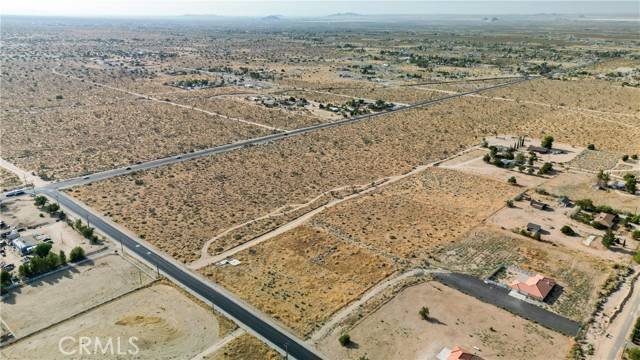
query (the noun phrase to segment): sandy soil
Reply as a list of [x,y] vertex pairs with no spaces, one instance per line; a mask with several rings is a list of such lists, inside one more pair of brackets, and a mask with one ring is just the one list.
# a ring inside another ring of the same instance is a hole
[[[628,261],[628,255],[621,251],[612,252],[606,249],[598,239],[588,246],[582,243],[589,235],[603,236],[604,232],[570,218],[571,208],[563,208],[558,205],[553,198],[533,194],[533,198],[546,203],[552,208],[546,212],[532,208],[527,201],[515,202],[513,208],[505,207],[489,218],[487,222],[506,229],[518,231],[526,228],[528,222],[540,225],[543,230],[542,239],[553,244],[561,244],[570,249],[584,252],[590,255],[620,262]],[[578,235],[574,236],[567,236],[559,230],[565,225],[569,225]],[[633,242],[629,242],[627,251],[632,252],[637,245]]]
[[[525,101],[533,101],[549,103],[560,106],[578,107],[593,110],[633,114],[637,117],[640,113],[640,89],[629,87],[623,87],[600,81],[591,80],[560,81],[556,80],[534,80],[504,89],[493,90],[492,95],[505,97]],[[636,125],[640,125],[640,118],[635,118]]]
[[108,255],[93,261],[84,263],[69,270],[55,273],[12,292],[3,299],[1,313],[4,320],[18,338],[61,320],[148,283],[152,279],[132,264],[117,255]]
[[0,187],[3,191],[9,189],[11,189],[17,187],[22,184],[22,180],[17,176],[13,173],[6,170],[4,168],[0,168]]
[[207,360],[233,360],[237,359],[250,360],[274,360],[281,359],[281,355],[256,338],[248,334],[245,334],[235,339],[218,351],[204,358]]
[[[115,301],[101,306],[84,314],[2,350],[3,355],[9,359],[38,358],[58,359],[69,358],[58,350],[58,342],[62,336],[71,336],[77,339],[81,336],[97,337],[104,341],[111,337],[121,339],[122,345],[121,350],[125,352],[136,350],[128,343],[129,337],[137,337],[134,341],[139,350],[136,357],[146,359],[191,358],[219,339],[218,321],[209,309],[194,303],[174,287],[162,284],[157,284],[150,287],[139,290]],[[77,345],[70,341],[64,341],[63,348],[67,351],[78,350]],[[107,358],[130,358],[131,355],[112,356],[109,352]],[[86,356],[82,358],[105,358],[99,351],[95,356]]]
[[489,215],[503,206],[506,200],[518,193],[519,189],[504,183],[451,170],[432,168],[421,173],[357,199],[340,204],[317,215],[311,222],[316,227],[324,229],[335,235],[364,245],[394,258],[417,261],[422,261],[431,254],[434,250],[453,242]]
[[[564,359],[569,348],[569,339],[561,335],[464,294],[436,282],[427,282],[406,289],[375,312],[365,318],[348,332],[356,345],[350,348],[343,347],[338,343],[339,331],[332,333],[319,344],[319,349],[329,357],[337,359],[356,359],[364,355],[371,359],[433,359],[443,347],[460,346],[473,352],[475,346],[481,349],[475,353],[485,359],[501,358],[554,359]],[[417,311],[423,306],[428,306],[432,320],[426,321],[421,319]]]
[[61,178],[108,169],[123,165],[232,142],[241,139],[268,134],[267,130],[246,124],[147,100],[135,100],[122,101],[112,105],[100,105],[75,109],[66,108],[51,112],[31,114],[4,114],[0,129],[4,133],[12,133],[12,146],[3,146],[0,153],[3,158],[26,170],[43,173],[50,177]]
[[555,279],[563,288],[563,292],[553,304],[549,306],[550,310],[578,321],[584,321],[591,313],[602,286],[609,277],[616,273],[613,267],[613,262],[589,255],[582,251],[572,250],[560,244],[555,246],[524,237],[492,226],[481,226],[470,231],[464,240],[445,248],[435,256],[442,267],[455,271],[459,271],[483,278],[489,276],[501,265],[513,265],[529,271],[540,273]]
[[592,199],[595,205],[605,204],[619,210],[637,213],[640,208],[640,197],[623,192],[612,190],[594,190],[591,186],[595,184],[595,179],[596,175],[569,171],[558,176],[544,184],[543,188],[550,193],[559,196],[563,195],[575,200],[578,199]]
[[[198,270],[204,275],[228,289],[256,307],[292,329],[296,333],[302,336],[307,335],[343,306],[352,301],[369,288],[393,272],[393,264],[384,258],[368,250],[345,242],[331,235],[307,226],[302,226],[233,256],[243,263],[236,266],[223,266],[211,265]],[[352,266],[354,262],[358,263],[357,267]]]

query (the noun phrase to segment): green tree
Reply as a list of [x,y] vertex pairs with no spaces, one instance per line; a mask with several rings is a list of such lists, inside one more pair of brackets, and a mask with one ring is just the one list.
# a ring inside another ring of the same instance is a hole
[[602,239],[602,243],[606,248],[610,248],[616,241],[616,237],[615,236],[611,230],[607,230],[605,234]]
[[543,166],[539,169],[538,173],[541,175],[547,174],[553,170],[553,165],[549,162],[547,162],[543,164]]
[[62,250],[60,250],[59,253],[58,257],[59,259],[60,265],[65,265],[67,262],[67,260],[65,252]]
[[636,179],[635,175],[628,173],[624,175],[625,185],[625,187],[626,191],[632,194],[635,194],[637,187]]
[[346,347],[347,346],[351,344],[350,334],[344,334],[339,337],[339,342],[341,345]]
[[634,230],[632,233],[632,238],[635,240],[640,240],[640,230]]
[[511,176],[508,180],[508,183],[512,185],[516,185],[517,184],[517,180],[515,176]]
[[48,243],[39,243],[34,249],[34,253],[39,257],[46,257],[51,249],[52,245]]
[[83,259],[84,259],[85,255],[84,249],[78,246],[72,249],[69,256],[69,261],[73,262],[77,262]]
[[563,234],[570,236],[572,236],[576,235],[575,231],[568,225],[564,225],[560,230]]
[[628,161],[629,157],[630,156],[626,154],[622,156],[622,161],[624,161],[624,162]]
[[41,196],[35,196],[34,202],[36,206],[41,207],[45,205],[47,203],[48,199],[44,196],[39,195]]
[[545,136],[542,141],[541,144],[542,147],[549,149],[551,149],[553,145],[554,139],[552,136]]
[[10,285],[11,281],[11,274],[8,272],[4,270],[1,270],[0,273],[0,283],[2,286],[6,286]]
[[596,149],[594,144],[588,144],[587,147],[587,149],[591,150],[595,150]]
[[428,320],[430,312],[429,313],[429,308],[425,306],[422,306],[419,311],[419,314],[423,320]]

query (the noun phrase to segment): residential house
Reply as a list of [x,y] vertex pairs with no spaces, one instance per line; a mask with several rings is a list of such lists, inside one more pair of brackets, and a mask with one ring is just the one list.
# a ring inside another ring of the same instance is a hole
[[596,222],[608,228],[612,228],[615,223],[617,216],[613,214],[605,213],[600,213],[594,218],[594,222]]
[[530,206],[536,209],[542,210],[546,210],[547,208],[547,204],[531,199],[530,202]]
[[542,230],[540,225],[532,223],[528,223],[527,226],[527,231],[531,233],[533,234],[531,235],[536,235],[540,233],[541,231]]
[[525,274],[522,274],[508,286],[522,294],[540,301],[544,301],[548,295],[556,285],[555,281],[540,274],[537,274],[533,276],[529,276]]
[[542,154],[545,154],[549,153],[549,149],[544,147],[534,146],[529,146],[527,150],[530,152],[534,152]]

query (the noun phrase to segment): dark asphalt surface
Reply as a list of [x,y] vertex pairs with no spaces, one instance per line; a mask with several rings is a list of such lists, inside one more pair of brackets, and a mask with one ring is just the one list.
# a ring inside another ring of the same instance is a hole
[[158,255],[151,249],[147,248],[100,218],[88,211],[74,200],[63,193],[53,189],[36,189],[37,193],[44,194],[56,200],[63,206],[79,216],[88,220],[92,226],[126,246],[129,251],[133,252],[151,264],[157,266],[159,270],[167,274],[178,282],[210,301],[218,307],[280,348],[288,351],[289,355],[299,359],[322,359],[319,355],[293,337],[282,332],[239,303],[236,302],[227,295],[218,291],[191,274]]
[[527,302],[520,300],[508,295],[510,290],[491,284],[487,284],[477,278],[465,274],[453,273],[440,273],[433,275],[437,280],[444,284],[474,297],[484,302],[497,306],[522,317],[538,323],[546,327],[567,335],[575,337],[580,329],[580,324],[577,322],[559,315]]
[[441,98],[420,102],[403,107],[382,112],[357,116],[333,122],[319,124],[289,131],[276,133],[261,137],[249,139],[184,154],[154,160],[138,164],[134,164],[106,171],[95,173],[90,175],[73,178],[50,184],[46,187],[54,189],[61,189],[85,184],[118,176],[133,172],[164,166],[180,162],[239,149],[246,146],[262,144],[304,134],[323,129],[337,127],[392,113],[426,106],[446,101],[455,98],[478,93],[489,90],[508,86],[525,81],[530,80],[530,78],[523,77],[516,80],[459,94],[449,95]]

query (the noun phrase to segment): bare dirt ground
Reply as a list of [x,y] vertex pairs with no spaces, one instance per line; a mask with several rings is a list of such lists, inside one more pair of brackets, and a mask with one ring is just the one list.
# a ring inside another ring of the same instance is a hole
[[128,261],[117,255],[108,255],[95,260],[83,263],[69,270],[57,272],[11,292],[3,300],[1,312],[3,319],[18,338],[57,322],[110,299],[147,284],[152,278]]
[[5,190],[17,187],[19,186],[23,183],[18,176],[11,172],[2,168],[0,168],[0,189]]
[[[306,336],[335,312],[394,271],[392,262],[366,249],[345,242],[318,229],[306,226],[301,226],[269,241],[234,255],[242,263],[236,266],[228,265],[224,266],[210,265],[199,270],[203,275],[220,284],[259,309],[285,324],[301,336]],[[357,267],[353,266],[354,262],[358,263]]]
[[[443,347],[461,346],[471,352],[476,347],[480,349],[476,354],[486,359],[501,358],[554,359],[564,359],[570,344],[569,338],[537,325],[436,282],[426,282],[406,289],[353,327],[348,332],[355,344],[351,347],[341,347],[338,341],[341,331],[336,331],[325,338],[319,345],[319,350],[331,358],[342,359],[357,359],[365,355],[370,359],[433,359]],[[423,306],[428,306],[431,319],[424,321],[417,312]]]
[[592,174],[587,174],[579,172],[569,171],[558,176],[545,183],[542,187],[551,194],[567,197],[574,200],[583,199],[590,199],[597,205],[603,204],[619,210],[637,213],[640,208],[640,197],[629,194],[621,191],[611,190],[596,190],[591,187],[596,183],[596,175]]
[[319,214],[311,220],[311,224],[335,235],[366,246],[396,258],[420,261],[440,247],[456,241],[456,239],[495,211],[504,206],[505,201],[518,193],[518,188],[488,179],[451,170],[433,168],[367,195],[338,205]]
[[482,278],[486,278],[501,265],[512,265],[553,278],[562,286],[562,294],[549,306],[550,310],[577,321],[584,321],[591,314],[599,292],[610,276],[615,276],[616,272],[611,261],[594,257],[583,252],[569,249],[560,244],[554,246],[528,238],[494,226],[481,226],[470,231],[464,240],[452,245],[434,256],[442,267],[455,271],[460,271]]
[[629,87],[623,87],[596,80],[579,80],[569,81],[547,80],[537,80],[516,85],[507,89],[500,89],[493,91],[491,95],[502,96],[522,101],[532,101],[548,103],[558,106],[578,107],[591,110],[630,114],[635,116],[635,124],[640,126],[640,89]]
[[66,108],[51,112],[31,114],[4,114],[1,129],[4,134],[12,134],[12,146],[2,146],[1,157],[24,169],[58,179],[112,168],[123,165],[191,151],[267,134],[264,129],[191,110],[144,100],[126,100],[113,105],[99,105],[75,109]]
[[269,347],[258,339],[248,334],[245,334],[233,340],[215,353],[205,357],[206,360],[232,360],[236,359],[251,360],[274,360],[281,359],[281,355],[277,352]]
[[[588,246],[582,242],[590,235],[602,236],[605,232],[569,218],[572,208],[564,208],[557,205],[554,198],[542,196],[537,194],[531,194],[534,199],[549,204],[551,209],[543,211],[531,207],[527,201],[516,201],[513,208],[505,207],[490,217],[486,223],[518,232],[522,229],[526,229],[527,223],[533,223],[541,226],[543,230],[541,237],[544,241],[554,244],[561,244],[566,248],[586,253],[592,256],[598,257],[623,263],[628,260],[628,254],[623,251],[610,251],[604,247],[598,239],[594,241]],[[565,225],[569,225],[578,235],[574,236],[567,236],[559,230]],[[626,252],[633,252],[638,244],[629,240]]]
[[[121,339],[122,345],[121,350],[125,352],[136,350],[128,344],[129,337],[137,337],[134,341],[139,350],[136,357],[148,359],[169,358],[190,358],[202,351],[221,337],[220,322],[210,309],[195,303],[175,287],[160,283],[134,292],[90,311],[34,336],[19,342],[2,350],[3,356],[9,359],[40,358],[59,359],[69,358],[58,350],[58,344],[61,337],[70,336],[76,339],[82,336],[93,338],[97,337],[105,341],[110,337]],[[72,351],[74,343],[66,340],[63,344],[64,351]],[[107,353],[108,358],[128,358],[132,355],[114,355]],[[106,356],[99,353],[85,358],[98,358]],[[74,350],[78,350],[76,342]]]

